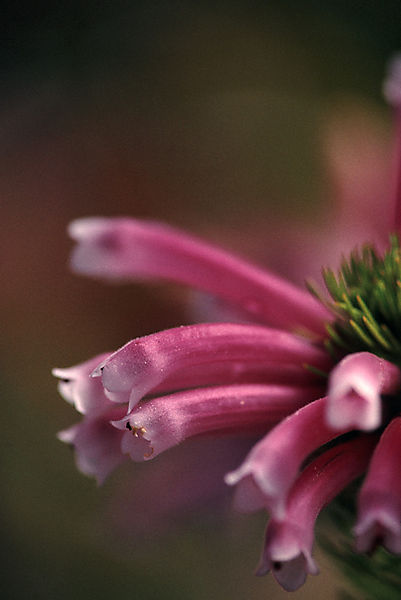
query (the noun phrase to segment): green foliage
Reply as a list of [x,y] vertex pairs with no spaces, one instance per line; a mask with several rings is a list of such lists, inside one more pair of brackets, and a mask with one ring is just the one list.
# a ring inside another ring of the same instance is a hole
[[343,261],[338,276],[330,269],[323,269],[323,278],[332,300],[327,300],[309,283],[309,290],[322,301],[336,317],[334,323],[328,324],[326,346],[329,352],[338,360],[348,353],[363,351],[369,351],[396,364],[401,366],[401,286],[401,251],[398,237],[394,235],[390,239],[390,247],[382,256],[370,245],[364,246],[361,251],[355,250],[351,253],[350,259]]

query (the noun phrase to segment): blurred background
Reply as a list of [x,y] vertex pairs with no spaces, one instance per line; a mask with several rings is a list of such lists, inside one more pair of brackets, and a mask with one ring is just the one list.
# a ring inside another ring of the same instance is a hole
[[[1,315],[2,319],[0,383],[3,410],[1,439],[1,597],[7,599],[91,599],[185,600],[287,598],[270,576],[259,580],[252,575],[262,546],[264,516],[238,517],[229,511],[229,500],[203,498],[183,506],[168,499],[177,492],[171,465],[188,473],[193,449],[174,451],[168,461],[144,465],[155,469],[152,481],[140,466],[126,464],[101,488],[77,471],[69,449],[56,440],[56,432],[76,422],[78,416],[58,395],[50,368],[73,365],[101,352],[117,348],[132,337],[191,321],[187,291],[177,287],[152,285],[110,286],[70,275],[67,262],[71,244],[65,233],[67,223],[78,216],[123,214],[163,220],[184,227],[299,280],[296,236],[304,231],[326,248],[320,232],[329,227],[333,206],[339,206],[345,222],[355,216],[343,209],[348,198],[371,191],[378,214],[388,192],[392,130],[391,114],[380,93],[386,61],[400,46],[399,0],[286,0],[222,2],[87,1],[82,2],[8,3],[2,14],[0,44],[1,87],[0,120]],[[318,551],[322,575],[309,581],[297,596],[334,598],[343,580]],[[201,470],[190,473],[197,486],[205,475]]]

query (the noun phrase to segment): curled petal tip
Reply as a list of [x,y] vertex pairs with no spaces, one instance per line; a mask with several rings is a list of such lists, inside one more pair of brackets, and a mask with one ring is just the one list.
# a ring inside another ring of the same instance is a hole
[[352,531],[356,537],[355,546],[356,551],[362,553],[373,553],[378,546],[382,545],[390,552],[396,554],[401,554],[401,527],[399,521],[391,515],[379,510],[376,514],[366,515],[360,519]]
[[107,224],[110,220],[103,217],[85,217],[83,218],[76,219],[69,223],[67,230],[68,234],[73,240],[78,241],[98,234],[104,231],[107,226]]
[[55,377],[60,379],[64,378],[66,370],[67,369],[58,368],[54,368],[51,370],[51,374]]
[[128,429],[127,423],[128,424],[129,423],[130,415],[127,415],[122,418],[116,420],[112,420],[111,419],[110,424],[117,429],[122,430]]
[[94,378],[101,377],[103,372],[103,370],[106,365],[109,361],[109,360],[114,354],[113,352],[112,354],[108,354],[108,355],[103,357],[103,360],[97,364],[90,374],[90,377]]
[[292,514],[286,522],[280,523],[274,518],[269,522],[266,532],[265,545],[257,570],[257,575],[262,575],[270,571],[281,586],[287,591],[294,591],[303,585],[308,574],[314,575],[318,573],[318,568],[311,554],[313,542],[313,537],[302,524],[296,525]]
[[63,430],[59,431],[56,435],[57,439],[65,443],[70,444],[74,438],[73,432],[72,432],[71,428],[70,428]]
[[124,219],[112,218],[89,217],[73,221],[68,228],[69,235],[76,243],[71,255],[70,264],[73,271],[87,276],[100,277],[112,280],[120,280],[126,265],[127,257],[124,250],[125,238]]
[[351,388],[342,395],[341,410],[339,405],[334,406],[329,404],[326,417],[328,423],[334,430],[340,430],[348,426],[353,426],[362,431],[373,431],[379,427],[381,423],[381,401],[379,396],[375,397],[371,403],[369,404],[366,398],[356,390]]
[[284,561],[274,561],[272,564],[272,572],[275,578],[284,589],[289,592],[295,591],[301,587],[305,582],[308,574],[311,575],[317,575],[319,572],[317,565],[311,557],[306,557],[303,552],[291,559]]
[[110,402],[105,393],[100,381],[92,380],[90,376],[93,369],[99,362],[105,358],[108,354],[101,354],[85,362],[69,368],[56,368],[52,370],[53,375],[59,379],[58,388],[60,394],[69,403],[74,405],[77,411],[83,414],[92,415],[99,414],[110,408]]
[[232,486],[236,485],[241,478],[241,475],[237,472],[240,470],[238,470],[227,473],[224,477],[224,481],[227,485]]

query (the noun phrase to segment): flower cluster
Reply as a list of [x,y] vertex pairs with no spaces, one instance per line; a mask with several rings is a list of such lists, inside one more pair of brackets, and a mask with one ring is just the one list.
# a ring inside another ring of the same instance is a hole
[[[401,480],[398,465],[401,439],[401,249],[395,235],[388,250],[380,253],[368,245],[345,261],[338,275],[327,269],[323,275],[329,295],[316,292],[317,298],[281,278],[176,229],[161,224],[122,218],[85,218],[71,223],[69,233],[77,243],[71,258],[75,272],[110,280],[162,279],[175,281],[209,293],[240,309],[243,321],[186,325],[134,339],[113,353],[100,355],[76,367],[55,370],[61,395],[83,414],[83,421],[59,434],[60,439],[75,446],[78,468],[101,482],[129,455],[133,461],[148,461],[177,444],[205,434],[218,436],[252,434],[258,440],[238,468],[225,475],[226,484],[235,486],[235,504],[240,511],[267,510],[269,515],[264,547],[257,574],[271,572],[285,589],[294,590],[318,570],[312,555],[315,521],[321,510],[352,481],[365,473],[359,495],[355,531],[357,551],[372,551],[379,543],[391,552],[401,552]],[[397,107],[401,104],[401,62],[394,63],[386,94]],[[397,214],[394,229],[401,223]]]

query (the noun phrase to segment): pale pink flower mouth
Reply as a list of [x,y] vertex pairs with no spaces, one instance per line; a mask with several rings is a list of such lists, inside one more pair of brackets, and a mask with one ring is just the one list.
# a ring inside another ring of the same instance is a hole
[[329,402],[327,410],[327,422],[335,429],[341,429],[350,425],[360,430],[370,431],[379,427],[382,421],[381,406],[381,395],[395,393],[400,386],[400,372],[396,366],[368,352],[362,352],[349,355],[340,362],[332,371],[328,390]]
[[[271,571],[285,589],[294,590],[318,570],[312,555],[314,523],[319,513],[347,484],[369,469],[360,493],[358,519],[355,528],[357,550],[368,551],[381,542],[391,552],[401,552],[401,482],[397,463],[401,446],[401,375],[401,345],[398,341],[401,313],[393,298],[401,284],[401,250],[394,240],[390,251],[381,258],[367,249],[344,266],[338,282],[330,272],[325,281],[335,303],[322,302],[282,278],[171,227],[157,223],[121,218],[86,218],[72,222],[69,231],[76,244],[71,260],[75,272],[108,280],[162,279],[178,282],[212,294],[241,309],[244,323],[206,323],[175,328],[132,340],[113,353],[106,353],[70,369],[55,369],[61,395],[85,416],[80,423],[58,434],[60,439],[75,446],[78,469],[101,482],[127,455],[135,461],[146,461],[189,439],[204,436],[256,436],[260,437],[240,466],[224,476],[227,484],[236,486],[235,503],[243,511],[263,509],[271,513],[258,575]],[[396,63],[386,89],[397,107],[401,102],[400,83],[401,63]],[[396,214],[396,226],[401,220]]]

